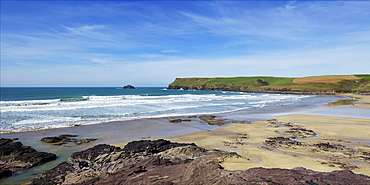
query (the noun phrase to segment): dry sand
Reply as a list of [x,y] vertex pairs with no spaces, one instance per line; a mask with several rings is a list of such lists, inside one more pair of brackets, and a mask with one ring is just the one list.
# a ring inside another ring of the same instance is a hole
[[[328,151],[312,146],[289,146],[273,147],[265,145],[265,140],[270,137],[289,137],[284,132],[291,128],[282,126],[277,128],[270,126],[269,121],[256,121],[251,124],[234,124],[222,127],[212,131],[204,131],[178,137],[168,139],[175,142],[185,142],[194,143],[199,146],[211,149],[218,149],[232,152],[236,152],[245,158],[237,159],[229,159],[221,165],[229,170],[243,170],[254,167],[277,168],[286,168],[303,167],[314,170],[327,172],[335,170],[351,169],[356,173],[370,175],[370,161],[361,157],[370,157],[369,155],[362,155],[362,152],[370,152],[370,119],[365,119],[323,116],[303,115],[285,115],[273,117],[283,123],[291,122],[296,125],[300,125],[304,128],[318,132],[318,136],[314,138],[298,139],[301,141],[310,145],[328,142],[333,145],[342,145],[354,149],[346,153],[347,149],[341,150],[332,149],[332,151]],[[357,151],[357,155],[352,153]]]

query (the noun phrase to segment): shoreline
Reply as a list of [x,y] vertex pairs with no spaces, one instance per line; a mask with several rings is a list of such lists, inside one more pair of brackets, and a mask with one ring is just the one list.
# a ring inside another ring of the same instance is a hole
[[[110,144],[116,146],[123,146],[129,141],[146,139],[150,140],[155,139],[167,138],[172,141],[181,142],[205,142],[206,144],[199,143],[198,146],[213,149],[219,149],[227,151],[233,151],[247,156],[254,151],[250,160],[255,162],[255,165],[263,167],[260,162],[264,157],[257,157],[260,155],[271,156],[270,152],[262,151],[259,145],[251,143],[242,150],[239,151],[238,146],[232,146],[237,133],[232,135],[224,133],[231,133],[229,128],[233,128],[239,131],[242,127],[238,126],[254,126],[254,124],[228,124],[224,126],[217,126],[207,125],[196,117],[192,116],[180,116],[178,117],[171,117],[150,119],[146,119],[118,122],[120,121],[71,127],[26,132],[6,133],[0,134],[0,137],[11,138],[17,137],[25,146],[31,146],[37,150],[42,151],[56,153],[59,158],[55,161],[36,167],[28,172],[0,181],[2,183],[7,184],[7,182],[19,182],[24,183],[36,174],[40,173],[47,168],[51,168],[61,162],[68,159],[73,152],[84,150],[98,144]],[[335,106],[329,107],[324,105],[302,108],[287,109],[280,111],[268,111],[256,114],[255,113],[239,111],[231,113],[215,114],[223,119],[252,121],[260,123],[265,122],[275,116],[293,115],[299,113],[309,113],[314,114],[321,113],[326,114],[324,110],[328,112],[339,112],[336,110],[342,110],[350,115],[352,109],[355,113],[358,110],[368,111],[355,106],[362,103],[366,104],[370,97],[365,96],[366,102],[358,101],[354,106],[350,105],[346,106]],[[40,138],[48,136],[57,136],[61,134],[76,134],[80,138],[96,138],[99,140],[89,143],[76,146],[56,146],[51,144],[40,142]],[[230,159],[223,164],[225,168],[234,169],[241,164],[245,164],[249,161],[237,161]],[[188,119],[192,117],[190,122],[172,123],[169,120],[176,119]],[[278,154],[272,155],[280,159],[283,154],[279,152]],[[329,167],[325,170],[340,170],[340,168],[335,168]],[[224,146],[225,141],[230,142],[228,146]],[[288,168],[289,166],[279,166],[282,168]],[[276,136],[275,132],[269,136]],[[269,167],[280,167],[272,165]],[[259,128],[263,130],[265,126]],[[370,173],[365,172],[365,174],[370,175]],[[199,138],[195,137],[197,134]]]
[[[164,119],[174,117],[182,117],[187,116],[202,115],[204,114],[190,114],[188,115],[183,115],[167,116],[169,115],[163,116],[158,116],[142,118],[133,119],[121,120],[101,121],[91,122],[87,122],[80,124],[72,124],[68,126],[52,127],[41,128],[35,129],[26,129],[14,131],[5,131],[7,132],[0,131],[0,138],[2,134],[24,133],[31,132],[37,132],[39,131],[50,130],[68,128],[73,128],[77,127],[93,125],[100,124],[107,124],[117,122],[126,122],[144,120],[160,119]],[[284,93],[279,93],[279,91],[264,92],[260,91],[256,92],[234,91],[229,91],[225,90],[228,92],[233,92],[259,94],[277,94],[298,95],[307,95],[318,96],[339,97],[350,97],[348,98],[358,97],[357,94],[353,94],[349,93],[345,94],[332,93],[328,94],[302,94],[288,93],[290,92]],[[224,115],[233,114],[235,113],[247,111],[248,112],[252,112],[251,109],[245,110],[239,110],[227,112],[211,113],[207,113],[203,115],[209,114]],[[286,109],[291,110],[298,108],[298,107],[291,107]],[[310,105],[313,106],[320,106],[320,104],[315,104],[317,105]],[[366,104],[370,104],[370,100],[368,100]],[[366,98],[366,95],[358,95],[362,97],[365,96]],[[348,104],[340,104],[343,105],[350,105]],[[214,91],[219,91],[217,90],[211,90]],[[306,107],[310,107],[308,106],[306,105]]]
[[[325,115],[325,112],[318,113],[310,112],[302,114],[298,111],[294,111],[286,113],[276,113],[271,115],[270,120],[256,120],[249,124],[241,124],[235,123],[207,131],[201,131],[191,134],[169,138],[164,138],[173,142],[194,143],[199,146],[209,149],[223,150],[229,152],[235,152],[244,157],[239,159],[231,158],[226,160],[221,165],[228,170],[244,170],[256,167],[292,169],[296,167],[302,167],[316,171],[325,172],[330,172],[336,170],[350,170],[358,174],[362,174],[370,176],[370,135],[370,120],[368,108],[363,108],[357,105],[368,105],[370,96],[361,96],[359,100],[350,105],[322,106],[321,108],[330,111],[345,110],[334,115]],[[244,115],[230,115],[222,118],[241,120],[247,117]],[[364,118],[359,118],[352,116],[350,110],[362,112]],[[301,134],[307,132],[311,130],[314,136],[293,136],[289,133]],[[278,140],[283,137],[289,139],[288,144]],[[117,143],[112,146],[122,147],[127,143]],[[347,115],[340,116],[340,114],[345,111]],[[278,145],[268,145],[269,141]],[[301,128],[302,132],[294,133]]]

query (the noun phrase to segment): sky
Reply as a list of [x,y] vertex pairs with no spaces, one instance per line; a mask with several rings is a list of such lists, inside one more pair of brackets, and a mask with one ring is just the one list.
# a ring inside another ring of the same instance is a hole
[[325,75],[370,74],[370,1],[309,1],[305,0],[289,1],[174,1],[32,1],[1,0],[1,87],[119,87],[129,84],[139,87],[165,87],[176,78],[197,77],[271,76],[290,77]]

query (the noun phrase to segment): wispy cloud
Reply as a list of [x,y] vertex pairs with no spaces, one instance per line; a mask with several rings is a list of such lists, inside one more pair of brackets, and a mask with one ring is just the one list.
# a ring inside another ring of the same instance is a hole
[[93,31],[95,30],[106,27],[103,25],[84,25],[76,27],[69,27],[62,25],[65,29],[69,30],[71,34],[73,34],[83,36],[92,36],[96,35],[97,32]]
[[[35,86],[54,84],[69,86],[75,84],[77,78],[80,83],[88,84],[93,79],[95,86],[108,86],[118,82],[123,78],[144,86],[166,85],[176,77],[203,76],[235,76],[268,75],[295,76],[321,74],[356,73],[365,73],[369,66],[370,25],[367,23],[370,17],[370,2],[358,1],[305,1],[257,2],[243,1],[161,2],[68,2],[8,2],[2,3],[1,58],[2,86],[20,86],[31,83],[33,78]],[[14,74],[19,74],[17,78],[13,78]]]
[[176,50],[163,50],[160,52],[169,53],[177,53],[181,51]]
[[284,7],[285,9],[289,10],[297,8],[294,4],[295,4],[296,1],[291,1],[287,3]]

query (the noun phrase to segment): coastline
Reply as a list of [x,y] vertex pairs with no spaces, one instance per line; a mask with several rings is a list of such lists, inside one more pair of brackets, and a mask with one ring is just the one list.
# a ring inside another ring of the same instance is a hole
[[[207,125],[196,117],[190,116],[162,118],[130,121],[116,122],[52,129],[28,132],[24,132],[4,134],[0,134],[0,137],[13,138],[18,138],[24,145],[33,147],[37,150],[55,153],[59,156],[58,160],[38,167],[30,171],[31,174],[37,174],[41,172],[46,168],[50,168],[65,160],[74,152],[83,150],[102,143],[123,147],[128,141],[147,139],[155,139],[166,138],[172,141],[196,143],[198,146],[210,149],[219,149],[232,152],[238,152],[238,154],[245,155],[248,160],[234,159],[229,159],[222,164],[226,169],[235,170],[247,169],[252,167],[283,168],[292,168],[295,166],[304,166],[309,169],[325,171],[342,170],[338,167],[323,167],[317,168],[314,166],[323,166],[312,162],[312,157],[306,156],[294,157],[283,153],[288,151],[277,152],[261,149],[260,144],[265,137],[271,137],[280,135],[275,130],[266,127],[266,120],[270,119],[275,116],[279,119],[289,119],[283,115],[293,115],[302,112],[318,112],[322,113],[324,109],[329,112],[337,112],[337,108],[342,109],[349,114],[351,114],[349,110],[361,110],[368,111],[356,106],[367,103],[370,97],[366,96],[362,100],[356,102],[354,106],[350,105],[337,107],[319,106],[313,109],[291,109],[282,111],[253,114],[244,114],[243,111],[231,113],[224,113],[219,116],[222,118],[244,121],[253,121],[253,124],[240,124],[236,123],[223,126],[217,126]],[[97,138],[98,140],[87,144],[76,146],[57,146],[40,142],[40,138],[48,136],[56,136],[61,134],[75,134],[82,138]],[[233,142],[241,136],[236,135],[242,131],[249,135],[252,127],[256,133],[265,130],[267,131],[255,136],[261,139],[255,142],[247,141],[249,144],[245,146],[234,145]],[[5,184],[10,181],[24,183],[26,179],[33,178],[28,173],[9,178],[1,182]],[[188,119],[192,117],[190,122],[173,123],[169,120],[178,119]],[[369,171],[354,170],[355,173],[370,175]],[[280,163],[271,163],[271,161],[280,161]],[[362,164],[359,164],[361,169],[363,169]],[[284,162],[287,165],[280,165]],[[370,138],[365,138],[368,142]],[[224,146],[226,141],[228,146]],[[364,166],[369,169],[370,166]],[[287,164],[286,161],[292,162]],[[234,132],[238,129],[238,133]],[[333,119],[332,116],[328,119]]]
[[281,94],[300,95],[334,95],[338,94],[332,91],[328,92],[329,91],[312,91],[292,90],[284,90],[286,89],[280,90],[258,90],[240,89],[236,89],[230,88],[232,89],[224,88],[202,88],[183,86],[171,86],[171,84],[168,88],[168,90],[188,90],[207,91],[223,91],[236,92],[251,93],[270,94]]

